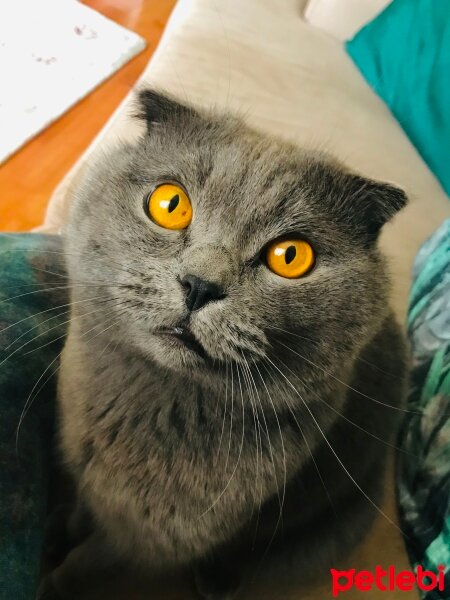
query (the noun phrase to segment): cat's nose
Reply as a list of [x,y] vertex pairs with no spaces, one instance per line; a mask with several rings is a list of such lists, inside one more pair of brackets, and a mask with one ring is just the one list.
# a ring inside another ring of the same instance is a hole
[[215,283],[200,278],[192,274],[188,274],[181,279],[181,284],[186,291],[185,303],[189,311],[193,311],[198,310],[211,301],[223,298],[225,295],[219,286]]

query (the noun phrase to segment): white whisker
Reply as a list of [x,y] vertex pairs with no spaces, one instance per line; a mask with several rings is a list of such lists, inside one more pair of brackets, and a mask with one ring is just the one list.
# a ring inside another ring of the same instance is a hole
[[251,383],[249,376],[251,377],[251,372],[248,366],[248,364],[243,353],[241,352],[244,363],[242,373],[245,380],[246,387],[248,391],[249,399],[251,405],[253,417],[255,432],[256,458],[256,471],[255,476],[256,486],[258,486],[258,480],[260,483],[259,496],[258,511],[255,529],[255,539],[256,539],[262,502],[263,488],[263,455],[262,450],[261,427],[257,411],[256,399],[251,388]]
[[243,397],[242,387],[239,372],[239,366],[236,362],[238,380],[239,384],[241,398],[242,408],[242,435],[241,440],[240,447],[237,460],[231,476],[228,481],[225,487],[213,503],[209,507],[209,508],[202,513],[198,518],[203,518],[206,514],[212,510],[220,500],[224,494],[227,490],[233,479],[239,465],[241,457],[244,444],[245,432],[245,409]]
[[313,413],[307,403],[295,387],[276,365],[267,356],[267,359],[274,367],[293,390],[300,399],[303,405],[307,410],[317,427],[325,442],[346,474],[354,485],[372,506],[394,527],[404,536],[408,538],[407,534],[375,503],[353,477],[344,464],[330,443]]
[[[386,446],[413,457],[418,458],[418,456],[411,453],[407,451],[402,448],[395,445],[374,434],[361,426],[346,416],[325,400],[316,392],[305,384],[303,381],[302,385],[311,393],[322,403],[324,404],[337,415],[347,422],[353,426]],[[297,379],[297,375],[286,365],[283,366]]]
[[234,405],[234,374],[233,363],[231,363],[231,404],[230,421],[230,425],[228,445],[228,449],[227,454],[224,471],[226,473],[227,471],[229,458],[231,450],[232,430],[233,425]]
[[[225,366],[226,370],[225,375],[225,400],[223,412],[222,425],[220,438],[217,452],[215,461],[216,465],[218,460],[222,444],[225,427],[226,418],[226,414],[228,402],[228,361],[226,361]],[[218,400],[218,406],[219,402],[220,396]]]
[[[381,368],[377,365],[360,357],[356,357],[357,361],[368,365],[372,367],[378,371],[388,376],[401,381],[409,382],[409,377],[403,377],[397,374],[389,372]],[[304,336],[276,326],[272,326],[272,328],[302,340],[311,342],[316,344],[319,340]]]
[[375,403],[390,409],[400,412],[418,414],[423,414],[419,411],[415,411],[385,403],[362,392],[353,387],[337,377],[323,367],[320,366],[278,340],[277,339],[277,343],[278,343],[299,357],[306,362],[317,368],[336,381],[343,385],[347,388],[361,396]]
[[[90,315],[98,311],[98,307],[96,309],[87,313],[84,313],[81,315],[74,316],[69,319],[50,328],[42,332],[30,340],[29,340],[14,350],[5,358],[0,362],[0,367],[13,356],[18,352],[29,344],[51,331],[62,326],[67,324],[73,319],[74,319]],[[108,302],[115,300],[116,302],[117,298],[111,298],[113,299],[108,299]],[[37,327],[32,327],[27,333],[32,330]],[[66,314],[70,311],[64,311],[63,315]],[[18,339],[22,337],[22,335],[17,338]]]
[[283,487],[281,497],[279,490],[278,480],[274,458],[272,445],[270,439],[267,423],[261,401],[258,393],[258,399],[260,403],[269,443],[272,464],[273,466],[279,505],[279,515],[270,541],[266,550],[268,552],[283,519],[283,512],[286,494],[287,473],[286,460],[286,454],[284,441],[281,427],[274,403],[265,381],[259,369],[255,360],[253,358],[253,363],[262,382],[272,408],[279,432],[283,458]]
[[[26,401],[20,416],[18,425],[16,431],[16,454],[18,454],[18,445],[20,429],[23,422],[33,402],[43,388],[55,373],[59,370],[59,366],[55,369],[39,388],[36,393],[34,393],[37,387],[47,372],[56,361],[60,358],[62,351],[57,354],[57,355],[46,368],[34,385]],[[113,324],[107,327],[103,330],[92,337],[89,341],[90,341],[116,324],[120,322],[120,319],[113,321]],[[81,337],[83,337],[89,333],[99,325],[98,323],[86,332],[83,333]],[[65,337],[64,335],[59,337]]]

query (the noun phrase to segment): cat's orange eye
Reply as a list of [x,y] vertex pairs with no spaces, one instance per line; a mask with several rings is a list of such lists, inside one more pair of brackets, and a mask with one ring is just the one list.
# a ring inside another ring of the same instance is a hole
[[192,221],[192,207],[189,198],[182,188],[174,184],[164,184],[157,187],[148,198],[148,210],[153,221],[162,227],[174,230],[186,229]]
[[314,266],[315,254],[310,244],[304,240],[298,239],[282,239],[274,242],[269,245],[266,251],[266,258],[267,266],[276,274],[285,278],[298,278],[306,274]]

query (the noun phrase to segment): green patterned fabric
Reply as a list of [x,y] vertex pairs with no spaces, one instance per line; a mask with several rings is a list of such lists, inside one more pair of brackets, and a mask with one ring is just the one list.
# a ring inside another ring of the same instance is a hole
[[[45,272],[58,270],[60,259],[58,239],[48,236],[28,235],[0,235],[0,600],[33,600],[39,572],[43,525],[45,519],[49,474],[52,420],[55,378],[46,379],[52,374],[57,361],[51,364],[61,350],[64,319],[52,307],[67,303],[65,289],[47,289],[61,287],[61,278]],[[23,410],[28,401],[28,409]]]
[[403,425],[401,444],[410,455],[402,454],[399,465],[398,496],[403,529],[407,535],[406,542],[412,565],[416,567],[420,564],[427,570],[436,572],[439,565],[445,565],[445,591],[440,593],[435,590],[422,595],[427,600],[450,599],[450,267],[450,220],[448,220],[422,248],[417,257],[414,270],[414,281],[411,292],[408,328],[413,350],[413,363],[412,382],[408,407],[412,412],[408,414]]

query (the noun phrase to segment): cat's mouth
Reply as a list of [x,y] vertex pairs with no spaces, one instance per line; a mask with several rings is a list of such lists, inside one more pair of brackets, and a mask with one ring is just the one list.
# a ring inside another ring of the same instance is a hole
[[183,326],[178,326],[174,327],[167,327],[161,328],[156,331],[157,334],[167,337],[173,340],[177,343],[182,344],[190,350],[194,352],[203,359],[207,358],[206,352],[204,348],[201,344],[188,328]]

